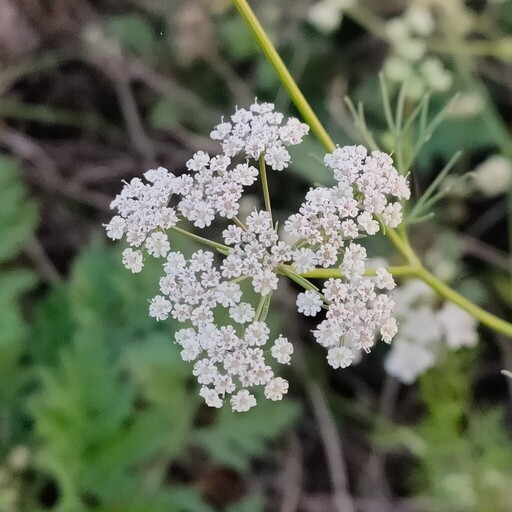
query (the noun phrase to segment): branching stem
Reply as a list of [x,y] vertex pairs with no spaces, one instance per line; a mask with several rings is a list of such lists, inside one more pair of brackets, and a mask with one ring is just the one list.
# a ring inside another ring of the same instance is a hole
[[222,254],[226,255],[230,253],[230,248],[227,246],[213,241],[190,232],[176,226],[170,229],[173,231],[179,233],[203,245],[206,245],[215,249]]

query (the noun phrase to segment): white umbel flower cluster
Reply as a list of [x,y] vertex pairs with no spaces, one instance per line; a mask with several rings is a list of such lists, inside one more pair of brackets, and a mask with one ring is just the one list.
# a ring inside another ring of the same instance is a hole
[[169,202],[172,195],[181,193],[188,189],[186,185],[186,177],[177,177],[162,168],[145,172],[146,184],[139,178],[134,178],[124,186],[121,192],[111,203],[111,208],[117,210],[119,214],[113,217],[111,221],[105,226],[108,237],[116,241],[125,237],[129,247],[123,253],[123,264],[134,273],[143,270],[143,248],[147,254],[158,258],[164,257],[170,249],[168,238],[165,232],[173,227],[179,222],[175,209],[169,206]]
[[399,175],[388,155],[375,151],[370,156],[364,146],[346,146],[326,155],[324,160],[326,165],[333,170],[337,185],[330,188],[319,187],[310,190],[298,213],[291,215],[285,223],[284,229],[290,235],[308,244],[312,248],[302,248],[294,252],[293,260],[299,272],[306,272],[317,265],[328,267],[334,265],[346,241],[377,233],[380,229],[380,223],[392,228],[398,227],[402,219],[402,207],[399,200],[410,198],[410,191],[406,179]]
[[233,249],[225,259],[222,265],[222,276],[228,278],[251,277],[254,291],[262,296],[266,296],[276,290],[278,282],[277,269],[280,265],[290,260],[292,251],[290,245],[278,240],[278,235],[272,223],[271,215],[265,211],[256,211],[247,216],[245,229],[238,226],[229,226],[222,234],[227,245],[232,245]]
[[299,144],[309,131],[309,126],[292,117],[283,125],[284,115],[274,111],[274,105],[270,103],[255,103],[248,109],[238,109],[231,117],[231,122],[223,122],[216,126],[210,135],[212,139],[220,141],[225,155],[231,158],[239,155],[256,160],[263,155],[266,163],[273,169],[280,171],[287,167],[291,159],[290,155],[286,148],[287,146]]
[[[176,332],[176,341],[182,348],[181,355],[184,361],[194,361],[193,373],[202,387],[200,393],[209,407],[221,407],[228,396],[233,410],[243,412],[255,405],[257,400],[247,389],[263,385],[266,398],[280,400],[289,387],[284,379],[275,377],[273,370],[266,360],[265,351],[270,346],[271,355],[281,364],[288,364],[294,347],[281,335],[270,344],[270,329],[250,303],[242,302],[242,291],[239,284],[230,280],[234,276],[257,274],[251,267],[253,261],[231,252],[218,269],[215,263],[215,256],[212,252],[199,250],[187,260],[180,252],[169,252],[164,268],[165,274],[160,280],[160,294],[153,298],[150,305],[150,315],[161,321],[171,315],[178,322],[188,322],[192,325]],[[233,324],[220,326],[215,322],[214,313],[219,314],[223,309]],[[265,216],[255,214],[252,219],[248,219],[248,226],[254,227],[253,219]],[[268,293],[277,285],[277,275],[273,278]],[[264,249],[257,242],[253,248],[261,253]]]
[[300,294],[297,300],[298,311],[307,316],[316,316],[323,306],[327,310],[326,317],[313,332],[318,343],[328,349],[327,362],[335,368],[350,366],[360,349],[369,352],[374,343],[378,332],[388,344],[397,332],[397,321],[392,317],[393,301],[385,292],[396,287],[393,278],[382,266],[376,270],[377,277],[365,277],[367,255],[364,247],[353,241],[368,235],[373,235],[380,231],[382,225],[395,229],[402,221],[402,208],[400,200],[410,198],[410,192],[406,179],[398,174],[389,156],[380,152],[369,154],[363,146],[340,147],[325,157],[325,164],[333,170],[337,185],[330,188],[316,188],[309,191],[298,213],[289,217],[284,228],[287,233],[298,240],[301,247],[293,252],[292,257],[297,272],[308,272],[317,266],[328,267],[334,265],[342,258],[340,269],[344,279],[331,279],[326,282],[321,294],[312,289]]
[[476,345],[478,338],[476,320],[470,315],[453,303],[444,303],[441,308],[436,308],[437,298],[432,290],[422,281],[413,279],[393,292],[393,298],[396,302],[395,313],[400,322],[400,330],[385,361],[386,372],[406,384],[411,384],[422,374],[434,366],[447,350],[457,350],[462,347],[472,347]]
[[[325,317],[314,332],[315,340],[328,349],[327,360],[335,369],[349,366],[360,350],[369,351],[378,333],[387,343],[395,336],[397,325],[392,315],[393,301],[385,292],[396,286],[390,274],[382,267],[371,277],[365,275],[366,250],[353,240],[376,233],[384,226],[394,229],[402,219],[400,200],[409,198],[408,184],[393,166],[389,156],[379,152],[368,153],[362,145],[339,148],[325,157],[325,164],[335,173],[336,187],[311,189],[298,213],[285,220],[285,231],[298,241],[293,244],[280,240],[270,212],[256,209],[243,220],[238,218],[243,191],[257,180],[259,172],[250,162],[260,159],[260,165],[280,172],[291,162],[287,146],[300,143],[310,128],[293,117],[284,122],[283,115],[275,111],[272,104],[255,102],[249,109],[238,109],[229,119],[217,125],[210,136],[221,143],[223,153],[213,156],[199,150],[187,163],[188,174],[176,175],[162,168],[144,173],[146,181],[136,178],[127,183],[111,205],[119,213],[106,225],[107,235],[114,240],[125,238],[128,245],[122,256],[123,265],[133,272],[140,272],[148,255],[163,261],[163,274],[159,282],[159,294],[151,299],[148,313],[159,322],[170,317],[185,325],[174,334],[183,359],[194,364],[193,373],[201,387],[200,395],[210,407],[220,407],[228,401],[234,411],[246,411],[256,405],[255,388],[261,387],[266,399],[281,400],[288,390],[288,382],[275,374],[271,361],[286,365],[291,361],[294,346],[282,335],[272,335],[265,320],[272,295],[282,276],[291,276],[306,288],[297,298],[298,311],[307,316],[315,316],[326,310]],[[184,219],[199,229],[209,227],[216,218],[229,223],[222,233],[224,245],[193,235],[196,239],[216,248],[220,254],[199,249],[189,257],[172,249],[168,231],[187,232],[176,225]],[[327,281],[322,292],[299,275],[321,267],[340,265],[342,277]],[[259,296],[257,305],[243,299],[242,280]]]

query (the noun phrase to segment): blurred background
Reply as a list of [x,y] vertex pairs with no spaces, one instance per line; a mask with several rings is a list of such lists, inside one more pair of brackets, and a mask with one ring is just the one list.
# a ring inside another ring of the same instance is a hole
[[[173,341],[174,323],[150,320],[147,300],[157,290],[157,267],[134,277],[120,265],[121,247],[106,242],[101,224],[110,220],[109,203],[123,183],[160,164],[178,173],[196,150],[219,151],[208,136],[214,123],[255,98],[275,102],[277,109],[296,116],[293,106],[229,0],[0,0],[0,512],[36,511],[81,512],[407,512],[512,512],[511,382],[499,370],[512,367],[512,342],[483,328],[458,351],[445,339],[436,344],[434,368],[416,368],[417,356],[391,364],[388,345],[380,344],[359,365],[336,371],[325,365],[325,354],[308,332],[314,326],[294,313],[294,290],[285,291],[271,321],[297,346],[287,376],[291,394],[282,402],[265,402],[244,415],[205,408],[198,397],[189,364],[182,362]],[[410,110],[425,93],[432,93],[431,117],[454,97],[445,119],[415,160],[411,182],[417,198],[458,150],[464,150],[452,173],[452,185],[432,217],[414,228],[411,237],[431,270],[466,296],[504,317],[512,318],[511,256],[512,221],[512,2],[484,0],[364,0],[260,0],[253,3],[258,16],[337,144],[361,142],[343,98],[364,102],[367,122],[380,146],[391,153],[394,141],[387,127],[379,90],[378,73],[384,72],[393,98],[407,76],[410,82],[406,104]],[[279,216],[295,211],[310,185],[329,183],[321,146],[311,136],[294,151],[291,169],[271,179],[272,201]],[[372,244],[372,254],[395,259],[385,239]],[[409,331],[421,332],[424,326],[410,322]],[[259,199],[247,198],[247,210]],[[473,180],[459,178],[473,170]],[[431,298],[430,308],[442,307]]]

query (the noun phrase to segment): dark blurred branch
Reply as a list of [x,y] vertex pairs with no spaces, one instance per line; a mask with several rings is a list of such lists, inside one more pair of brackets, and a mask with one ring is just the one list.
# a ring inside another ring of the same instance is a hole
[[299,506],[302,490],[303,471],[302,450],[299,440],[295,434],[291,434],[289,440],[289,445],[284,469],[282,473],[283,487],[283,494],[280,512],[296,512]]

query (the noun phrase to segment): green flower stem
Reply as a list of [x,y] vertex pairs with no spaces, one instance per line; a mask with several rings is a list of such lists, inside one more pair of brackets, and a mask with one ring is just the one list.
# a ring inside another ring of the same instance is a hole
[[335,145],[302,93],[261,25],[246,0],[231,0],[249,26],[256,40],[270,63],[274,68],[287,92],[301,114],[316,136],[329,151],[335,150]]
[[232,218],[236,225],[245,231],[247,231],[247,226],[236,216]]
[[319,288],[317,287],[307,279],[296,272],[295,271],[292,266],[288,265],[280,265],[278,272],[279,273],[288,277],[295,282],[305,289],[314,291],[319,293]]
[[192,233],[181,228],[175,227],[171,228],[172,231],[179,233],[201,244],[206,245],[215,249],[222,254],[227,255],[229,254],[230,250],[228,246],[221,244],[200,236]]
[[256,310],[255,315],[255,321],[265,321],[269,308],[272,294],[267,294],[269,295],[263,296],[261,297]]
[[[339,278],[344,276],[339,267],[337,268],[316,268],[313,270],[299,275],[302,277],[308,279],[320,279]],[[396,266],[386,267],[386,270],[394,276],[413,276],[417,275],[417,266],[405,265],[403,266]],[[364,272],[366,276],[376,276],[376,269],[368,269]]]
[[259,158],[259,171],[261,182],[264,200],[265,208],[270,215],[272,221],[272,213],[271,206],[269,189],[267,176],[265,158],[263,153]]
[[[293,102],[318,139],[330,153],[335,149],[335,145],[297,85],[246,0],[231,0],[245,20],[269,62],[274,68]],[[408,268],[406,275],[413,275],[421,279],[442,297],[455,303],[472,315],[485,325],[494,330],[512,338],[512,323],[507,322],[484,310],[459,294],[434,276],[423,266],[408,241],[406,231],[399,233],[395,230],[387,228],[386,235],[397,249],[404,257],[409,265],[401,268]],[[282,265],[280,272],[307,289],[315,289],[313,284],[289,268]],[[369,29],[380,33],[381,27],[376,24]]]
[[410,245],[408,241],[407,232],[403,231],[400,235],[397,230],[388,227],[386,230],[386,235],[398,251],[399,251],[409,264],[416,266],[421,266],[421,262]]

